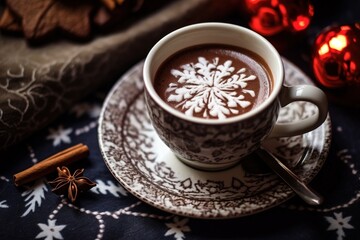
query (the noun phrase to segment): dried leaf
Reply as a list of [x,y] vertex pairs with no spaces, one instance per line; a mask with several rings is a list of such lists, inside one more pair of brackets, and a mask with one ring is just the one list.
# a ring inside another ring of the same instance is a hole
[[60,29],[73,36],[80,38],[85,38],[89,36],[91,30],[90,27],[90,15],[95,6],[95,1],[81,0],[74,1],[66,0],[31,0],[31,4],[26,0],[7,0],[7,4],[11,9],[22,21],[22,25],[25,37],[28,39],[38,39],[46,36],[58,29]]
[[10,10],[9,8],[5,7],[5,8],[2,13],[0,19],[0,29],[1,29],[14,32],[21,32],[22,30],[21,24],[18,20],[13,14]]

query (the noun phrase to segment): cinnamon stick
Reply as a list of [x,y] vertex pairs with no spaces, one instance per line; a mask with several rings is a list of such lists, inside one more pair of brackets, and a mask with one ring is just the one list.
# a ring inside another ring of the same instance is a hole
[[83,144],[78,144],[74,146],[64,150],[40,162],[25,170],[18,173],[13,176],[14,180],[15,186],[20,186],[40,178],[45,176],[56,170],[57,167],[69,165],[69,164],[79,160],[85,158],[89,155],[89,150],[87,146]]

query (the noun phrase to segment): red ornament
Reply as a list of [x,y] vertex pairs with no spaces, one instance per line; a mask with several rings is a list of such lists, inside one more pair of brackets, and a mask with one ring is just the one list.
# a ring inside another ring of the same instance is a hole
[[314,73],[316,78],[324,87],[335,88],[349,86],[360,86],[360,23],[354,23],[356,24],[329,27],[323,30],[317,37],[315,41],[312,60]]
[[245,0],[245,7],[250,15],[250,20],[249,24],[252,29],[257,32],[265,36],[270,36],[278,33],[282,31],[299,32],[305,30],[309,25],[312,17],[314,13],[312,5],[309,0]]

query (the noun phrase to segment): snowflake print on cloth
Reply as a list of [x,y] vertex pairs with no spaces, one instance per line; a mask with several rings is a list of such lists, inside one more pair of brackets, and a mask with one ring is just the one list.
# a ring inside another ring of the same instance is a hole
[[63,129],[65,128],[61,125],[56,129],[49,128],[50,135],[47,136],[47,139],[53,140],[53,146],[57,146],[61,144],[61,142],[67,143],[71,143],[71,140],[69,136],[72,133],[73,129],[71,128]]
[[219,58],[217,57],[210,62],[203,57],[199,57],[197,63],[192,63],[181,66],[182,70],[172,69],[171,74],[178,79],[176,83],[170,83],[166,91],[170,93],[167,101],[178,103],[175,108],[182,108],[186,115],[192,116],[196,113],[204,112],[201,114],[205,118],[211,117],[221,119],[225,119],[231,114],[239,114],[238,106],[245,108],[249,106],[252,102],[245,96],[255,97],[255,91],[246,89],[248,82],[256,79],[255,75],[245,75],[246,69],[242,68],[236,72],[231,60],[226,60],[223,64],[219,64]]
[[41,223],[38,224],[38,225],[41,229],[43,231],[39,233],[36,237],[36,239],[43,238],[46,240],[60,239],[64,239],[63,238],[60,232],[62,230],[67,226],[65,225],[56,225],[56,219],[52,220],[48,220],[48,225]]
[[178,240],[183,240],[185,237],[184,232],[189,232],[191,231],[190,227],[186,225],[189,219],[187,218],[180,220],[179,217],[174,217],[174,223],[166,223],[166,226],[170,228],[165,234],[165,236],[167,236],[174,235],[175,239]]
[[76,105],[69,111],[75,113],[76,117],[78,118],[86,114],[87,114],[92,118],[98,118],[100,114],[101,110],[101,106],[97,104],[84,103],[80,103]]
[[0,208],[8,208],[10,207],[6,204],[6,200],[2,200],[1,202],[0,200]]
[[26,210],[21,217],[26,217],[29,213],[34,212],[37,206],[40,207],[42,203],[42,200],[45,199],[45,194],[48,190],[44,179],[38,179],[34,184],[34,185],[27,190],[22,193],[21,196],[25,198],[25,200],[26,204],[24,205],[28,208]]
[[118,184],[116,186],[112,181],[108,180],[107,183],[107,184],[101,180],[99,179],[96,180],[97,185],[93,188],[89,190],[97,194],[102,194],[106,195],[107,193],[111,193],[113,196],[118,197],[123,196],[127,196],[127,193],[123,187]]
[[330,224],[330,225],[327,230],[329,231],[332,230],[336,230],[337,236],[337,240],[342,240],[345,236],[344,228],[345,229],[351,229],[355,228],[351,225],[349,223],[351,219],[351,216],[345,217],[345,219],[342,215],[342,213],[334,213],[335,218],[327,216],[325,216],[325,218]]

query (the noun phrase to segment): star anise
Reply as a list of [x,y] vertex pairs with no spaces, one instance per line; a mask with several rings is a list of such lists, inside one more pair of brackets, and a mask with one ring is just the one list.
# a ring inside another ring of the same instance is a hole
[[58,176],[55,180],[51,181],[49,181],[49,184],[53,187],[52,191],[57,194],[60,195],[68,193],[67,194],[68,198],[73,202],[75,201],[78,195],[78,192],[81,192],[86,191],[90,189],[95,186],[96,186],[96,184],[87,178],[82,176],[84,171],[84,169],[77,169],[72,176],[70,171],[67,167],[63,166],[61,168],[57,167]]

